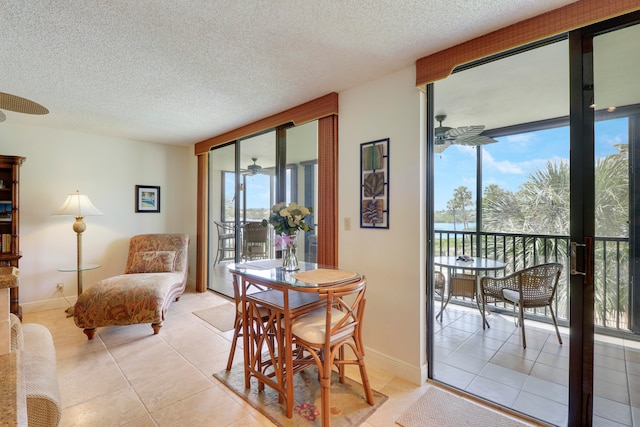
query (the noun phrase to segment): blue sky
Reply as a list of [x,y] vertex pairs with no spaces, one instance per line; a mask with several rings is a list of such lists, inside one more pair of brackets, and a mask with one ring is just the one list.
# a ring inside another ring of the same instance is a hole
[[[547,161],[569,161],[569,127],[564,127],[498,138],[498,143],[483,146],[483,158],[484,186],[497,183],[501,188],[516,192],[533,171],[545,167]],[[435,168],[435,192],[434,202],[435,210],[444,210],[448,201],[452,198],[455,187],[464,186],[471,191],[475,200],[476,147],[453,145],[440,154],[435,154],[434,164]],[[615,144],[628,143],[627,120],[623,118],[596,123],[596,158],[616,153]],[[269,177],[265,175],[247,176],[248,197],[247,208],[270,208],[269,191]],[[230,195],[234,186],[231,181],[227,190]]]
[[[532,172],[545,167],[547,161],[569,161],[569,127],[566,127],[497,138],[497,143],[483,146],[483,185],[496,184],[503,188],[514,192],[526,181]],[[471,191],[474,201],[476,196],[476,147],[453,145],[440,154],[435,154],[434,165],[435,182],[434,207],[436,211],[445,210],[447,202],[452,199],[454,190],[462,185]],[[596,158],[616,153],[615,144],[628,143],[627,120],[623,118],[596,123]]]

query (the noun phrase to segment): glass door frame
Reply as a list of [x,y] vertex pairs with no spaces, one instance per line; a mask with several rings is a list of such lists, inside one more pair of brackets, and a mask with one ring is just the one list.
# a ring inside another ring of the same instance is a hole
[[[569,32],[570,78],[570,182],[571,188],[570,209],[570,238],[577,246],[575,261],[575,271],[572,267],[570,282],[570,341],[569,364],[569,414],[568,425],[592,425],[594,404],[594,343],[595,323],[594,302],[595,298],[594,277],[595,197],[595,129],[596,115],[593,106],[595,97],[594,76],[593,39],[599,35],[619,30],[631,25],[640,25],[640,13],[636,12]],[[632,279],[637,272],[634,261],[637,244],[633,227],[630,227],[630,272]],[[634,206],[635,189],[633,185],[633,165],[630,174],[630,222],[635,225]],[[629,155],[632,160],[636,151],[631,138],[629,144]],[[632,291],[634,284],[631,280],[630,298],[635,298]],[[635,306],[632,299],[630,305]],[[633,327],[634,319],[630,319]]]

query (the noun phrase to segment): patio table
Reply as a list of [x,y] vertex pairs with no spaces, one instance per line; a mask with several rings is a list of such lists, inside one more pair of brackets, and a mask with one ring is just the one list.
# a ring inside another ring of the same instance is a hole
[[[468,297],[475,300],[477,307],[481,314],[483,319],[483,323],[489,327],[488,323],[484,317],[484,312],[479,300],[480,294],[480,272],[500,270],[506,268],[506,263],[492,259],[477,257],[467,257],[464,259],[460,256],[439,256],[434,258],[434,265],[448,268],[448,273],[449,279],[447,289],[447,299],[443,307],[436,317],[441,316],[453,296]],[[470,274],[464,274],[464,270],[472,272]],[[462,274],[458,273],[462,270]]]

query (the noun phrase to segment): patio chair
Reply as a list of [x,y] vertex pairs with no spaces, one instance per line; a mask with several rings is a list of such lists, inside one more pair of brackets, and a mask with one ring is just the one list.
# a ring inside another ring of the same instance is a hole
[[[526,340],[524,324],[524,308],[535,308],[548,307],[553,321],[559,343],[562,345],[562,340],[558,328],[552,305],[563,266],[559,263],[548,263],[527,268],[501,278],[486,276],[481,279],[481,287],[483,308],[482,312],[484,318],[484,309],[487,301],[502,301],[513,305],[515,318],[515,308],[519,308],[518,324],[522,329],[522,340],[523,348],[526,348]],[[483,318],[483,329],[487,323]]]
[[249,222],[243,226],[243,244],[242,259],[250,261],[256,259],[263,259],[268,258],[268,234],[269,228],[264,226],[258,222]]
[[[215,221],[214,222],[217,228],[218,240],[218,248],[215,260],[213,266],[224,260],[235,259],[235,226],[231,224],[227,224]],[[230,256],[224,256],[229,253],[233,254]]]
[[436,321],[439,317],[442,323],[442,317],[444,309],[445,292],[446,284],[446,280],[444,275],[439,271],[434,271],[434,288],[436,293],[440,296],[441,306],[440,310],[436,316]]

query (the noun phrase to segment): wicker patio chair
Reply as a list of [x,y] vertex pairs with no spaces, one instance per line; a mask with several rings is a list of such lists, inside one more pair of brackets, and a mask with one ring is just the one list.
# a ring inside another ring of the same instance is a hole
[[[481,287],[483,310],[483,317],[485,308],[487,302],[503,301],[514,305],[514,317],[516,307],[519,308],[518,324],[522,329],[522,340],[523,348],[526,348],[526,341],[524,323],[524,308],[535,308],[548,307],[553,321],[559,343],[563,343],[558,328],[552,305],[562,269],[562,265],[558,263],[547,263],[523,269],[508,276],[499,278],[487,276],[481,278]],[[483,319],[483,330],[488,323]]]
[[441,306],[440,310],[436,316],[436,321],[439,317],[442,323],[442,317],[444,309],[444,302],[446,297],[445,293],[446,285],[446,280],[444,275],[439,271],[434,271],[434,288],[436,293],[440,296]]

